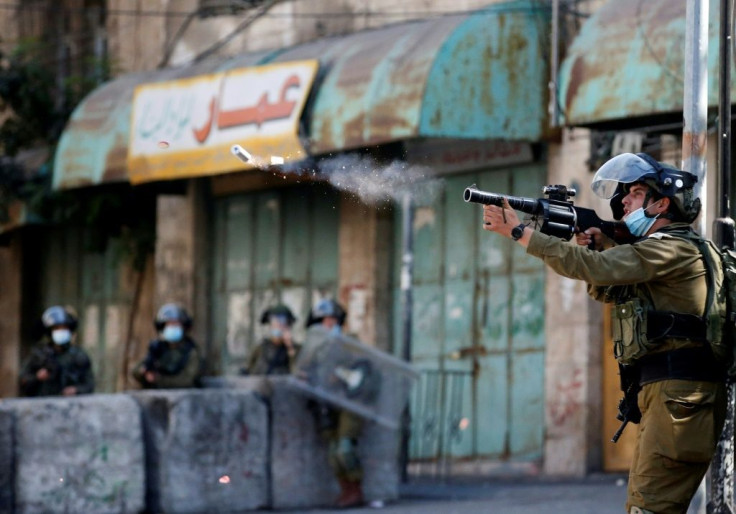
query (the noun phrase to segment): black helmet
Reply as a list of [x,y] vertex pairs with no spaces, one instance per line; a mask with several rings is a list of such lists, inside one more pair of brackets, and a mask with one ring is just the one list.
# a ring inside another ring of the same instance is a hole
[[289,307],[283,304],[278,304],[267,309],[262,313],[260,321],[263,325],[269,323],[271,316],[275,316],[284,317],[288,325],[292,325],[296,320],[296,318],[293,313]]
[[173,321],[177,321],[181,323],[185,329],[189,329],[192,324],[192,319],[185,309],[181,306],[175,303],[166,303],[159,310],[154,321],[154,326],[159,333],[164,327],[167,322]]
[[319,323],[326,317],[332,317],[336,318],[339,325],[343,326],[346,316],[346,312],[339,303],[332,299],[323,299],[318,302],[314,308],[310,311],[306,326],[308,327],[314,324]]
[[701,202],[699,198],[695,197],[694,186],[698,179],[694,174],[677,169],[669,165],[662,163],[643,153],[634,154],[624,153],[611,159],[598,169],[592,183],[591,188],[596,195],[610,200],[611,209],[615,218],[620,219],[623,215],[622,199],[631,184],[639,182],[645,183],[662,196],[670,198],[675,208],[683,219],[689,223],[693,222],[700,212]]
[[58,305],[47,308],[43,313],[41,319],[44,329],[48,332],[52,327],[62,325],[68,327],[72,332],[76,330],[77,326],[77,318],[70,311],[63,307]]

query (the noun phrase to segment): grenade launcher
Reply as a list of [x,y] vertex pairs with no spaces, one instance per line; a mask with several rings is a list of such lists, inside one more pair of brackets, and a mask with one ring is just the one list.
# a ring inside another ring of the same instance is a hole
[[631,235],[624,223],[619,221],[605,221],[599,218],[595,211],[591,209],[574,206],[570,198],[575,197],[576,191],[563,185],[550,185],[543,188],[544,198],[535,199],[531,198],[510,196],[483,191],[472,186],[464,189],[464,201],[489,205],[503,206],[503,199],[507,200],[512,208],[530,215],[536,224],[541,226],[540,231],[548,235],[570,240],[575,233],[584,231],[591,227],[597,227],[604,234],[618,243],[632,242],[635,238]]

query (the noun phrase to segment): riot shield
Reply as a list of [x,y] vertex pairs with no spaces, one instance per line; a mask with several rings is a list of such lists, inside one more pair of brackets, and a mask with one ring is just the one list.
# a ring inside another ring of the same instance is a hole
[[399,428],[403,410],[407,404],[411,386],[419,374],[410,365],[386,353],[348,336],[331,334],[321,326],[313,326],[309,330],[292,374],[288,380],[289,385],[309,397],[348,411],[391,429]]

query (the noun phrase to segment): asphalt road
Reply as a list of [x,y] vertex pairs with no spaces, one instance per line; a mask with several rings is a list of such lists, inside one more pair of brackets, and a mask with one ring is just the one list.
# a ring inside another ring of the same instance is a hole
[[[441,483],[430,481],[416,480],[402,486],[401,500],[388,504],[379,509],[367,507],[349,510],[355,512],[418,514],[463,514],[486,513],[521,514],[557,513],[572,514],[623,514],[626,494],[626,480],[624,475],[591,475],[583,479],[553,479],[535,478],[497,479],[486,481],[467,479],[455,479],[449,482]],[[326,513],[334,514],[335,510],[311,510],[311,514]]]

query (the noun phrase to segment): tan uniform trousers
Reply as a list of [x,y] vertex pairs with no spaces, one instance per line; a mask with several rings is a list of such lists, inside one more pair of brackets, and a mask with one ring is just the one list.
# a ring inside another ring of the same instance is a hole
[[664,380],[643,386],[638,398],[642,416],[629,476],[626,512],[649,512],[659,514],[674,514],[685,513],[711,461],[724,424],[726,407],[726,391],[724,383],[677,380]]
[[361,433],[363,424],[362,418],[347,411],[341,410],[332,411],[336,419],[335,427],[323,431],[322,436],[328,443],[328,457],[329,463],[336,477],[340,480],[355,482],[361,481],[363,477],[363,470],[357,450],[357,441]]

